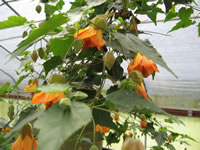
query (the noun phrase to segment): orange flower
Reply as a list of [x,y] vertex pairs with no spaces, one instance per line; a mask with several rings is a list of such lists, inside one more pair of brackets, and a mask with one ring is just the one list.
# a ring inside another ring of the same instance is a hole
[[96,132],[102,132],[100,133],[104,134],[109,132],[109,128],[104,126],[102,126],[98,124],[96,126]]
[[34,87],[35,88],[39,87],[38,86],[38,79],[34,79],[30,81],[32,82],[28,85],[29,86],[24,88],[24,92],[28,92],[35,93]]
[[[100,52],[101,50],[101,49],[105,44],[106,43],[102,36],[102,30],[98,28],[93,27],[95,26],[90,25],[88,28],[79,30],[78,34],[78,38],[79,40],[83,40],[83,45],[82,49],[85,50],[89,47],[94,47],[96,46]],[[77,31],[74,35],[74,38],[77,38]]]
[[145,78],[152,74],[155,71],[160,72],[157,68],[155,63],[151,60],[150,60],[142,54],[141,53],[137,53],[136,57],[135,57],[129,65],[128,68],[128,72],[131,72],[133,70],[137,70],[141,72]]
[[24,138],[24,140],[20,134],[17,139],[13,144],[12,146],[12,150],[37,150],[38,143],[37,140],[36,140],[32,137],[31,137],[28,135],[27,134]]
[[11,131],[12,128],[6,127],[6,130],[5,128],[1,128],[2,133],[3,132],[7,132]]
[[116,113],[114,115],[114,120],[117,121],[119,120],[119,115],[120,114]]
[[134,30],[138,30],[138,28],[137,24],[131,24],[130,29],[130,31]]
[[32,135],[32,127],[30,125],[26,125],[21,131],[18,137],[15,142],[14,142],[12,146],[12,150],[37,150],[38,144],[37,139],[36,141]]
[[140,83],[136,83],[138,90],[137,88],[137,93],[142,96],[146,99],[148,100],[149,98],[147,95],[146,91],[142,82]]
[[42,92],[35,94],[32,99],[32,104],[40,104],[42,103],[46,105],[46,109],[47,109],[53,104],[59,101],[63,98],[65,97],[64,92],[53,93],[49,93]]
[[140,127],[145,128],[147,127],[147,121],[140,121]]

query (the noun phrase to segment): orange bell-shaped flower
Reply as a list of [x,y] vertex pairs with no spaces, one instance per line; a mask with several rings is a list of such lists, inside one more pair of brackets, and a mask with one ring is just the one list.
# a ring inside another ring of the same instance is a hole
[[148,98],[146,91],[142,82],[140,83],[135,83],[137,84],[137,88],[138,88],[136,92],[140,95],[144,97],[145,99],[149,100],[149,96]]
[[12,150],[37,150],[38,145],[38,141],[34,139],[34,137],[32,135],[32,129],[30,125],[25,125],[27,126],[24,126],[15,142],[14,142],[12,146]]
[[36,94],[35,94],[32,99],[32,104],[40,104],[42,103],[46,105],[46,109],[47,109],[53,104],[59,101],[63,98],[65,97],[64,92],[50,93],[41,92]]
[[[100,52],[101,50],[101,49],[105,44],[106,43],[104,39],[103,40],[102,31],[100,28],[96,28],[92,25],[91,24],[88,28],[79,30],[78,34],[77,35],[77,31],[74,35],[74,38],[81,40],[83,40],[83,45],[82,49],[85,50],[90,47],[97,47]],[[78,35],[78,37],[76,36]]]
[[137,70],[141,72],[146,79],[149,75],[150,75],[155,71],[160,72],[157,67],[155,63],[151,60],[150,60],[142,54],[141,53],[137,53],[136,57],[135,57],[129,65],[128,68],[128,72],[131,72],[133,70]]

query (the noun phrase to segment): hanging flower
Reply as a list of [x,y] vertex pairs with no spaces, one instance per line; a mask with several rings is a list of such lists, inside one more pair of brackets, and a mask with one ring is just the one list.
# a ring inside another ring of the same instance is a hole
[[102,126],[98,124],[96,126],[96,132],[99,132],[103,134],[108,133],[110,129],[108,127]]
[[146,79],[149,75],[150,75],[155,71],[160,72],[157,67],[155,63],[151,60],[150,60],[142,54],[141,53],[137,53],[136,57],[135,57],[129,65],[128,68],[128,72],[131,72],[133,70],[137,70],[141,72]]
[[[96,46],[100,52],[101,50],[101,49],[105,44],[106,43],[104,39],[103,38],[102,34],[102,30],[98,28],[96,28],[92,25],[91,24],[88,28],[79,30],[78,34],[78,38],[79,40],[83,40],[83,45],[82,49],[85,50],[90,47],[94,47]],[[78,39],[77,38],[77,31],[74,35],[74,38]]]
[[29,125],[25,125],[27,126],[24,126],[15,142],[14,142],[12,146],[12,150],[37,150],[38,144],[37,139],[36,141],[32,135],[32,127]]
[[46,105],[46,109],[47,109],[53,104],[59,101],[63,98],[65,97],[64,92],[50,93],[41,92],[36,94],[35,94],[32,99],[32,104],[40,104],[42,103]]
[[8,127],[4,128],[1,128],[1,132],[7,132],[11,131],[12,128]]
[[149,100],[149,96],[148,98],[146,91],[142,82],[140,83],[135,83],[137,84],[137,88],[138,88],[136,92],[140,95],[144,97],[145,99]]
[[35,92],[35,90],[34,89],[38,87],[38,79],[35,78],[35,79],[29,81],[29,83],[28,87],[26,87],[24,88],[24,92],[36,93]]

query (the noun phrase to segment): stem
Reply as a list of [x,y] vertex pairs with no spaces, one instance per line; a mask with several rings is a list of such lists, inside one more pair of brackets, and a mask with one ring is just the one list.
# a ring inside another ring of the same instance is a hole
[[96,138],[96,125],[93,117],[92,116],[93,128],[93,143],[95,146]]
[[82,135],[86,127],[86,124],[82,129],[80,134],[76,142],[75,146],[75,150],[77,150],[78,142],[79,142]]

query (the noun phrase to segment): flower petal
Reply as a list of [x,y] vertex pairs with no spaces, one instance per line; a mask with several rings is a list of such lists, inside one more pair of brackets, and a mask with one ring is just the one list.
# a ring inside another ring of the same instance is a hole
[[137,89],[138,87],[137,93],[142,96],[146,99],[149,100],[149,97],[148,97],[145,89],[143,83],[138,84],[137,82]]

